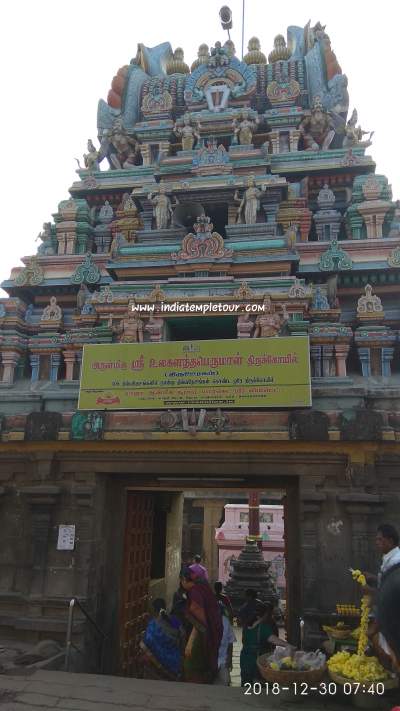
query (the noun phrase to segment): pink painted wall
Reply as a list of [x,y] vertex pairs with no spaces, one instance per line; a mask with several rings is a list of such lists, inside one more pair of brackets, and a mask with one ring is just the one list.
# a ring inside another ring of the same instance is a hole
[[[244,504],[226,504],[225,509],[225,520],[222,526],[216,529],[216,541],[218,546],[219,560],[219,580],[224,583],[228,580],[230,571],[230,562],[233,557],[237,558],[245,543],[245,539],[248,534],[248,506]],[[281,591],[283,597],[286,586],[284,552],[284,531],[283,506],[277,505],[261,506],[260,507],[260,532],[263,537],[263,555],[265,560],[271,561],[271,571],[276,581],[276,585]]]

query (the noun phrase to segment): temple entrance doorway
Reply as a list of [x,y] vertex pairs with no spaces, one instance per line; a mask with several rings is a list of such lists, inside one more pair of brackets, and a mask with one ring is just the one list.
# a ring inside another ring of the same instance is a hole
[[[125,488],[126,510],[121,571],[119,631],[119,673],[128,676],[143,676],[143,670],[140,659],[140,640],[149,618],[152,600],[162,597],[166,601],[167,609],[171,609],[174,594],[179,587],[179,575],[182,565],[191,563],[194,555],[200,555],[208,572],[210,585],[219,580],[225,585],[233,580],[235,567],[249,532],[249,485],[232,488],[214,478],[204,482],[201,488],[185,488],[181,486]],[[257,544],[262,556],[269,564],[269,569],[279,600],[281,633],[293,641],[297,640],[300,612],[300,575],[298,499],[297,483],[292,477],[278,486],[275,481],[263,481],[263,488],[250,488],[259,498],[260,538]]]

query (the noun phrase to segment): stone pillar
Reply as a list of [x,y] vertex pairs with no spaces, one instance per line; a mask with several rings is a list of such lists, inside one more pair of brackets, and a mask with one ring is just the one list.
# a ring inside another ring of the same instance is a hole
[[249,518],[249,539],[256,540],[260,549],[262,549],[262,543],[260,535],[259,507],[260,503],[260,495],[258,491],[254,490],[249,492],[248,498]]
[[52,510],[61,492],[61,487],[49,485],[47,486],[41,486],[27,487],[20,490],[20,493],[24,495],[31,506],[32,514],[32,574],[30,595],[43,595],[45,587],[48,547],[51,526]]
[[337,377],[347,377],[346,361],[350,347],[349,344],[335,344],[336,373]]
[[279,131],[273,131],[268,134],[268,135],[270,142],[271,140],[272,152],[274,154],[278,154],[279,152]]
[[159,146],[159,152],[158,161],[169,155],[170,146],[170,142],[168,141],[160,141]]
[[142,211],[140,215],[143,221],[144,231],[151,231],[152,227],[153,213],[153,206],[151,202],[146,199],[141,200],[142,207]]
[[268,224],[274,224],[276,227],[276,221],[278,209],[278,207],[277,203],[265,203],[265,201],[262,205],[262,209],[263,209],[265,215],[265,219]]
[[312,367],[312,375],[315,377],[322,377],[321,366],[321,357],[322,349],[321,345],[311,345],[310,350],[311,359]]
[[319,523],[321,516],[321,507],[326,498],[326,494],[311,490],[305,490],[301,493],[302,543],[301,541],[302,553],[303,585],[303,606],[305,611],[320,608],[323,583],[320,583],[320,579],[319,560],[321,552],[319,538]]
[[291,129],[289,133],[289,138],[290,152],[293,152],[298,150],[298,146],[300,135],[300,131],[297,129]]
[[362,374],[365,377],[371,377],[371,366],[370,347],[358,347],[358,354],[361,362]]
[[68,382],[74,379],[73,374],[75,359],[75,350],[67,350],[63,352],[64,359],[66,366],[66,373],[65,378]]
[[150,144],[141,144],[140,149],[141,154],[143,159],[143,166],[150,166],[151,164],[151,153]]
[[334,346],[329,344],[324,344],[322,347],[322,373],[323,377],[330,377],[332,374],[333,354],[334,350]]
[[238,207],[235,205],[230,205],[232,204],[228,205],[228,225],[234,224],[236,223],[237,211]]
[[[391,377],[391,362],[393,357],[394,351],[394,347],[382,347],[381,352],[381,358],[382,376],[387,377]],[[4,362],[4,355],[3,360]]]
[[204,510],[203,529],[203,541],[204,563],[208,570],[210,582],[218,579],[219,561],[218,547],[215,540],[215,530],[219,525],[224,505],[224,499],[203,499],[196,501],[196,505],[202,505]]
[[1,354],[3,367],[2,382],[7,384],[12,385],[14,381],[14,374],[16,366],[19,360],[20,355],[18,351],[3,351]]
[[79,365],[78,379],[80,379],[81,369],[83,353],[82,349],[78,351],[76,351],[76,358],[77,362]]
[[29,354],[31,369],[31,382],[34,383],[38,381],[39,380],[40,360],[40,354],[32,353],[30,354]]
[[55,353],[51,353],[50,356],[50,382],[57,382],[58,378],[58,373],[61,360],[61,355],[60,351]]
[[377,239],[383,237],[382,229],[385,216],[385,214],[379,213],[377,214],[363,214],[365,224],[367,233],[367,239]]

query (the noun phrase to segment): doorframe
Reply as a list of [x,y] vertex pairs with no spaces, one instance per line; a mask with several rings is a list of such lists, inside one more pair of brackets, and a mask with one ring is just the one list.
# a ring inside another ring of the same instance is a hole
[[[124,537],[125,542],[127,519],[127,503],[129,494],[133,492],[142,493],[183,492],[189,489],[199,493],[210,488],[217,489],[222,492],[231,493],[241,493],[247,491],[250,487],[263,492],[272,490],[281,492],[286,499],[286,510],[284,534],[285,538],[285,566],[287,583],[286,588],[286,603],[288,611],[286,622],[287,637],[294,644],[298,645],[300,634],[299,622],[302,611],[302,577],[300,523],[300,507],[299,476],[276,476],[272,475],[258,476],[254,483],[249,483],[244,474],[244,484],[234,486],[234,478],[221,487],[221,480],[216,476],[216,484],[212,485],[211,481],[212,477],[207,477],[207,483],[201,486],[201,478],[196,486],[185,484],[184,477],[171,478],[171,484],[161,484],[157,486],[152,483],[127,483],[124,487],[124,508],[125,512]],[[125,574],[124,553],[121,560],[120,610],[124,603],[122,582]],[[119,639],[121,635],[121,629],[119,629]]]

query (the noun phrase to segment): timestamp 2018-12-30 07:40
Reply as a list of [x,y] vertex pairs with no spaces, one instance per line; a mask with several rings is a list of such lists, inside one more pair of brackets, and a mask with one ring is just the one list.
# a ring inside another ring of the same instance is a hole
[[360,693],[382,696],[385,691],[384,683],[378,682],[371,682],[361,683],[348,681],[341,686],[334,682],[322,682],[312,685],[305,682],[294,682],[284,685],[276,682],[272,683],[267,682],[263,683],[258,682],[252,683],[244,683],[243,690],[244,695],[278,695],[283,692],[290,692],[296,696],[307,696],[310,694],[328,695],[333,696],[339,693],[349,696]]

